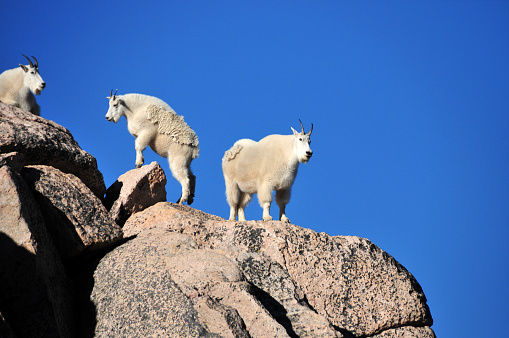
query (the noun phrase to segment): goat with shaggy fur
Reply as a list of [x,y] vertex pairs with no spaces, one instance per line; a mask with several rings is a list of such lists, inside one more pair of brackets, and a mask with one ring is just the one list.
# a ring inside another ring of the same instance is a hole
[[0,74],[0,101],[15,106],[39,116],[40,114],[40,107],[36,102],[34,94],[39,95],[46,85],[39,73],[37,58],[33,57],[35,64],[26,56],[22,54],[28,61],[30,65],[25,65],[19,64],[20,67],[7,70]]
[[290,199],[291,189],[296,176],[299,163],[307,163],[312,156],[312,152],[309,145],[313,124],[309,133],[305,133],[301,122],[302,132],[297,132],[292,127],[293,135],[269,135],[257,142],[249,139],[242,139],[236,142],[225,154],[222,160],[222,167],[225,180],[227,201],[230,206],[229,221],[235,221],[237,216],[239,221],[246,221],[244,210],[250,201],[253,194],[257,193],[260,205],[263,209],[263,221],[273,220],[270,214],[270,207],[272,200],[272,191],[276,191],[275,197],[280,210],[279,219],[284,222],[290,222],[285,213],[285,209]]
[[109,101],[109,109],[106,115],[108,121],[118,122],[121,116],[126,116],[128,130],[135,138],[136,161],[135,165],[137,169],[144,164],[143,152],[147,145],[159,155],[168,159],[170,169],[173,175],[182,186],[182,193],[177,203],[181,204],[186,202],[190,205],[194,198],[196,178],[193,174],[190,167],[191,161],[199,156],[199,143],[196,133],[184,122],[184,118],[176,114],[174,110],[163,101],[155,97],[141,94],[133,94],[117,95],[110,92]]

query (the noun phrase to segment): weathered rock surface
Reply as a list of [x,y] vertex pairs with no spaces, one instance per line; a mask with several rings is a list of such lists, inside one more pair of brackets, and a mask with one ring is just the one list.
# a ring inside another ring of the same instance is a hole
[[[187,207],[164,203],[159,203],[131,217],[124,226],[124,231],[129,237],[154,226],[160,227],[191,236],[200,247],[221,252],[231,259],[237,261],[249,281],[280,304],[284,304],[280,292],[292,288],[281,284],[275,289],[276,283],[262,273],[251,273],[258,266],[275,266],[286,272],[295,285],[294,299],[297,304],[306,304],[329,322],[334,327],[357,336],[367,336],[403,326],[420,327],[432,325],[432,319],[422,290],[412,275],[394,259],[368,240],[350,236],[332,236],[280,222],[227,222]],[[252,260],[246,253],[257,253],[261,264]],[[294,330],[299,325],[293,323],[291,316],[287,316]],[[271,274],[276,269],[270,268]]]
[[62,263],[54,247],[38,205],[20,175],[7,166],[1,166],[0,171],[0,311],[4,317],[4,326],[15,332],[17,337],[72,337],[74,316],[70,290]]
[[211,336],[210,333],[198,319],[198,314],[192,305],[191,299],[185,295],[172,278],[165,264],[166,260],[172,256],[173,252],[187,249],[185,241],[178,243],[182,248],[172,245],[172,240],[159,234],[150,239],[156,242],[149,243],[140,238],[131,241],[119,247],[104,257],[99,264],[94,274],[94,287],[91,297],[95,304],[97,311],[97,324],[95,330],[95,337],[118,336],[129,336],[134,333],[138,336],[164,336],[173,337]]
[[64,173],[52,167],[39,165],[25,167],[21,174],[32,190],[37,201],[40,206],[50,232],[58,250],[63,260],[75,257],[86,249],[91,250],[97,249],[122,239],[122,229],[111,218],[99,199],[74,175]]
[[80,148],[66,129],[54,123],[0,103],[0,337],[144,337],[148,336],[187,337],[398,337],[433,338],[432,318],[423,292],[414,277],[393,258],[366,239],[350,236],[332,236],[281,222],[231,222],[188,207],[165,202],[165,178],[163,170],[155,163],[125,174],[111,187],[104,201],[111,213],[103,205],[104,184],[94,158]]
[[430,327],[415,327],[410,326],[406,327],[403,327],[392,329],[387,330],[379,334],[369,337],[372,338],[434,338],[436,337],[433,331]]
[[25,165],[38,164],[52,166],[66,173],[71,173],[80,178],[93,192],[97,197],[103,198],[106,189],[103,178],[97,167],[96,159],[88,153],[82,150],[67,129],[54,122],[24,111],[18,108],[0,102],[0,153],[18,152],[24,154]]
[[12,169],[17,172],[20,172],[24,165],[25,161],[23,154],[16,152],[10,152],[12,153],[1,154],[0,152],[0,167],[3,166],[8,166]]
[[166,177],[164,172],[158,163],[154,161],[149,165],[142,166],[141,168],[131,170],[121,176],[107,189],[104,204],[109,211],[112,217],[121,227],[131,215],[157,203],[166,201],[166,192],[165,188],[166,182]]

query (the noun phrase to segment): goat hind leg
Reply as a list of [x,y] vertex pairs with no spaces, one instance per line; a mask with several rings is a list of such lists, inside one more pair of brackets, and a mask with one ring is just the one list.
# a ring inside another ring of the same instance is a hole
[[268,186],[267,186],[261,185],[263,186],[259,186],[258,191],[257,193],[260,206],[263,208],[263,220],[265,221],[269,221],[273,219],[270,215],[270,208],[272,201],[272,189]]
[[192,203],[193,199],[189,197],[191,193],[190,187],[191,185],[191,180],[190,178],[192,174],[188,165],[186,158],[182,157],[177,157],[172,159],[169,163],[170,169],[174,178],[181,184],[182,188],[182,192],[180,197],[177,202],[178,204],[182,204],[187,201],[189,205]]
[[252,195],[248,193],[241,192],[240,194],[238,210],[238,215],[239,221],[246,221],[245,214],[245,209],[246,207],[249,203],[251,201]]
[[229,221],[235,221],[237,216],[237,212],[239,201],[240,192],[238,188],[237,184],[230,180],[225,177],[226,195],[227,201],[230,207],[230,212]]
[[286,215],[285,210],[288,203],[290,199],[290,189],[286,189],[288,190],[277,190],[276,193],[276,203],[278,204],[279,208],[279,217],[280,221],[287,223],[290,223],[290,221]]

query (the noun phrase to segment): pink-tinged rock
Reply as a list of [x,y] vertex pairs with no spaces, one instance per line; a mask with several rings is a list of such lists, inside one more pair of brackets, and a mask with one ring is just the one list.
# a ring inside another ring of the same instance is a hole
[[211,335],[204,324],[200,322],[199,317],[191,301],[182,291],[172,278],[171,273],[166,267],[165,260],[177,250],[189,250],[189,241],[178,241],[159,234],[147,243],[141,238],[136,238],[116,248],[101,260],[94,273],[94,286],[90,298],[94,304],[96,315],[95,337],[128,337],[134,334],[140,337],[218,337]]
[[69,259],[75,257],[86,249],[96,250],[122,239],[122,232],[119,226],[114,222],[101,202],[82,181],[73,175],[64,173],[51,166],[26,166],[22,171],[22,176],[34,193],[37,202],[40,206],[46,223],[62,259]]
[[[172,278],[184,293],[192,298],[193,303],[198,307],[198,313],[203,313],[204,322],[209,323],[206,316],[213,310],[217,311],[218,308],[230,309],[233,313],[238,314],[239,326],[245,325],[245,334],[254,337],[289,337],[286,330],[270,313],[255,296],[256,290],[245,279],[237,263],[218,252],[212,250],[196,249],[176,255],[165,260],[166,267],[171,273]],[[231,329],[226,331],[211,327],[212,332],[220,334],[221,336],[232,335]],[[224,322],[223,327],[227,326],[226,317],[218,322]]]
[[[240,261],[245,253],[261,253],[286,271],[296,286],[295,297],[299,300],[299,292],[303,293],[302,297],[317,313],[327,319],[334,327],[357,336],[366,336],[378,334],[388,330],[404,326],[411,327],[431,326],[433,321],[422,289],[413,276],[391,256],[366,239],[350,236],[332,236],[278,221],[266,222],[229,222],[185,206],[180,206],[167,203],[160,203],[131,217],[123,227],[126,234],[133,235],[151,227],[156,226],[185,234],[193,238],[200,247],[221,251],[230,258]],[[250,281],[275,299],[282,298],[266,279],[257,281],[253,276]],[[249,270],[244,266],[244,274],[249,276]]]
[[72,291],[61,261],[48,232],[39,208],[31,192],[19,174],[15,172],[8,166],[0,166],[0,307],[5,325],[0,322],[0,336],[7,336],[9,330],[17,337],[73,337],[73,319]]
[[198,335],[224,337],[289,337],[287,331],[272,315],[255,296],[256,291],[250,283],[246,281],[237,263],[219,252],[197,248],[197,244],[188,236],[160,228],[144,231],[135,238],[115,249],[101,260],[94,275],[94,289],[91,296],[97,310],[97,319],[96,336],[107,332],[114,336],[123,336],[127,332],[135,332],[149,336],[162,332],[172,337]]
[[102,198],[106,190],[102,174],[98,171],[96,159],[88,153],[82,150],[67,129],[54,122],[27,112],[15,107],[0,102],[0,153],[20,152],[24,155],[26,165],[33,164],[41,164],[55,167],[66,173],[71,173],[80,178],[93,192],[97,196]]
[[12,153],[8,153],[4,154],[0,153],[0,167],[5,165],[8,166],[16,172],[20,172],[23,167],[25,164],[25,160],[23,154],[16,152],[10,152]]
[[408,327],[403,327],[392,329],[386,330],[379,334],[374,335],[367,338],[436,338],[436,336],[431,328],[427,326],[423,327],[418,327],[406,326]]
[[109,210],[112,217],[119,225],[123,226],[125,222],[131,215],[143,210],[159,202],[166,201],[166,192],[165,188],[166,182],[166,177],[164,171],[158,163],[154,161],[149,165],[142,166],[141,168],[131,170],[120,176],[114,184],[107,189],[104,201],[105,206]]

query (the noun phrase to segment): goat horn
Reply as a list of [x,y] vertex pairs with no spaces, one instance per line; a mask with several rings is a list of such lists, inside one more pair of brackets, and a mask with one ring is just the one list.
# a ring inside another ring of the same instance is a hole
[[28,61],[31,67],[34,68],[34,66],[32,62],[26,55],[22,54]]
[[311,135],[313,128],[313,123],[311,123],[311,128],[308,134],[309,135]]
[[118,89],[117,89],[114,94],[113,96],[115,99],[116,96],[116,92],[117,94]]
[[301,128],[303,135],[305,133],[304,130],[303,124],[302,123],[300,119],[299,120],[301,127]]
[[110,95],[110,100],[112,97],[112,90],[111,88]]
[[33,56],[31,57],[34,59],[35,63],[35,68],[38,68],[38,63],[37,59]]

